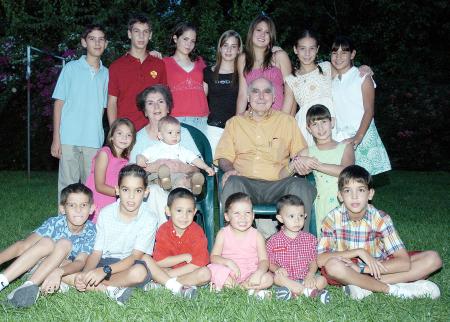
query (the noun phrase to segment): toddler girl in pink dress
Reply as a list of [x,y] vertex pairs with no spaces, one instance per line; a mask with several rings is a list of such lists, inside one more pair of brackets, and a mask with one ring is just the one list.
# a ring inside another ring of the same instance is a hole
[[272,274],[268,272],[269,264],[268,257],[265,246],[265,241],[263,237],[252,225],[254,219],[254,215],[250,198],[246,193],[238,192],[230,196],[225,203],[225,219],[229,224],[218,232],[214,246],[211,252],[211,264],[207,266],[211,272],[211,284],[213,289],[218,291],[225,287],[235,287],[239,286],[248,290],[249,295],[253,295],[261,299],[270,297],[271,293],[266,289],[271,287],[273,283],[273,279]]

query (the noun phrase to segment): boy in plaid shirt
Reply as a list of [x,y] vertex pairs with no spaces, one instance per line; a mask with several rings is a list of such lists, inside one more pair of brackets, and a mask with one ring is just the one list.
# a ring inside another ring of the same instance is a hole
[[294,296],[302,294],[306,296],[315,297],[319,296],[321,302],[326,303],[330,301],[329,293],[324,289],[327,285],[326,279],[321,276],[315,276],[318,269],[316,260],[317,254],[317,239],[312,234],[302,231],[306,217],[305,209],[303,201],[295,195],[287,195],[280,198],[277,203],[277,220],[284,225],[281,230],[270,238],[266,246],[270,264],[269,268],[274,274],[274,283],[279,286],[275,290],[276,298],[279,299],[287,300]]
[[430,281],[426,280],[427,276],[439,269],[442,265],[441,258],[436,251],[407,252],[403,243],[394,227],[391,217],[387,214],[378,210],[369,203],[374,194],[371,175],[363,168],[355,164],[344,169],[341,173],[338,180],[338,198],[343,204],[330,212],[322,223],[322,232],[318,247],[318,257],[317,261],[322,272],[330,285],[343,285],[344,292],[353,299],[360,300],[375,292],[382,292],[396,297],[403,298],[429,297],[436,300],[440,295],[440,291],[437,285]]

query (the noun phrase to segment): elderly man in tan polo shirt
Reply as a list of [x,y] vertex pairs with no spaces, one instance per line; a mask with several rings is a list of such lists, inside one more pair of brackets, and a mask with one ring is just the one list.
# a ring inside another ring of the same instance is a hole
[[[296,195],[303,200],[307,214],[311,214],[311,207],[317,191],[305,178],[289,176],[280,180],[280,172],[284,178],[286,173],[293,174],[297,172],[301,174],[307,174],[310,170],[307,163],[297,157],[297,153],[307,145],[294,118],[282,112],[271,109],[275,95],[272,83],[264,78],[258,78],[249,84],[248,96],[249,108],[245,115],[232,117],[227,123],[223,134],[217,146],[214,161],[224,173],[223,178],[223,192],[221,197],[223,205],[230,195],[236,192],[244,192],[250,195],[253,203],[274,203],[282,196],[288,194]],[[276,232],[276,221],[271,219],[256,219],[258,230],[267,238]],[[308,231],[310,221],[308,216],[303,230]]]

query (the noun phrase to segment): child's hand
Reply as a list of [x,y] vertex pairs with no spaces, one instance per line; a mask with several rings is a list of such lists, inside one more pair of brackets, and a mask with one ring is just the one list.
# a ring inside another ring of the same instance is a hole
[[59,289],[63,273],[63,269],[57,268],[51,272],[43,282],[40,288],[42,293],[47,294],[51,294],[55,292]]
[[186,263],[190,263],[192,260],[192,255],[188,253],[184,254],[184,260]]
[[162,59],[162,54],[159,52],[155,50],[153,50],[149,52],[149,55],[154,57],[157,58]]
[[308,288],[313,289],[317,288],[316,283],[316,281],[314,276],[308,276],[308,275],[304,278],[303,283],[303,285]]
[[208,176],[214,176],[215,174],[215,172],[213,168],[209,167],[208,167],[204,170],[207,172]]
[[374,278],[378,280],[381,279],[381,271],[387,272],[387,270],[385,266],[374,258],[365,250],[361,250],[359,256],[369,268],[370,269],[370,273]]
[[277,276],[284,277],[288,277],[288,273],[287,270],[281,267],[280,267],[276,270],[275,270],[274,274]]
[[240,270],[236,263],[232,260],[230,258],[226,264],[227,267],[230,268],[234,276],[233,277],[237,280],[240,276]]
[[84,292],[86,289],[87,285],[84,281],[84,277],[85,277],[83,273],[80,273],[76,275],[74,279],[75,284],[75,288],[79,291]]
[[263,273],[262,275],[258,270],[252,274],[249,279],[248,282],[250,286],[260,286]]
[[86,273],[84,280],[85,284],[91,286],[97,286],[102,281],[103,281],[106,275],[106,273],[104,272],[102,267],[98,268],[97,268]]

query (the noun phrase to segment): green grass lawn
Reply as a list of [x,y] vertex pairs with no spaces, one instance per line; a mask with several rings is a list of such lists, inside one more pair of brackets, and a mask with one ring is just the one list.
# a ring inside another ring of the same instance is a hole
[[[314,300],[303,297],[289,302],[259,301],[247,297],[243,291],[235,290],[228,290],[218,294],[212,294],[206,289],[202,289],[197,299],[189,301],[175,297],[164,290],[158,290],[147,293],[137,290],[130,301],[125,307],[121,307],[101,294],[83,294],[73,290],[68,293],[39,298],[37,304],[30,308],[20,310],[2,306],[0,321],[118,321],[141,320],[238,321],[274,320],[283,321],[450,321],[450,275],[447,267],[450,257],[449,247],[450,217],[450,173],[438,172],[413,172],[393,171],[383,179],[383,185],[376,189],[374,203],[377,207],[390,213],[403,240],[409,249],[434,249],[440,253],[445,267],[431,278],[441,289],[441,299],[433,301],[429,299],[401,300],[383,295],[373,295],[360,302],[354,301],[345,296],[340,289],[331,287],[332,303],[326,306]],[[55,173],[33,173],[29,183],[24,172],[0,172],[0,199],[2,203],[0,210],[1,225],[0,232],[0,249],[25,236],[42,223],[45,218],[56,213],[56,203],[57,177]],[[4,301],[7,294],[20,283],[16,282],[0,293],[0,301]]]

